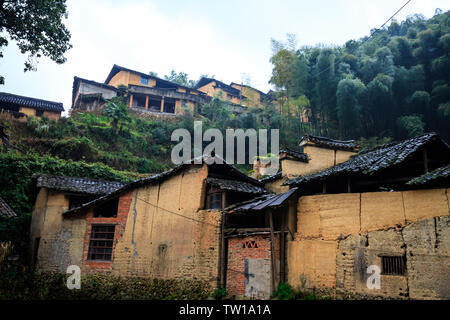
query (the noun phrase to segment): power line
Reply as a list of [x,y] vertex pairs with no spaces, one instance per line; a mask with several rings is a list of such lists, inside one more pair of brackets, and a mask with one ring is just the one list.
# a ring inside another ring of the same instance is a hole
[[[388,19],[378,28],[377,28],[371,33],[369,37],[363,40],[360,45],[362,45],[370,39],[371,39],[374,34],[380,30],[390,21],[408,4],[413,0],[409,0]],[[314,75],[313,77],[316,77],[321,74],[330,69],[331,69],[331,66],[330,66],[325,69]],[[334,68],[336,63],[337,62],[334,62]]]
[[160,209],[167,212],[183,218],[194,221],[195,222],[206,224],[217,228],[219,228],[221,227],[204,221],[199,220],[189,217],[183,215],[175,212],[158,206],[143,199],[138,197],[137,199],[138,199],[158,209]]

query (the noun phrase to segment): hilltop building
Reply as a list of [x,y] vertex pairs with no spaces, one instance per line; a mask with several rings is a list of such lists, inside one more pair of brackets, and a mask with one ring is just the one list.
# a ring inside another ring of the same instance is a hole
[[[419,137],[385,145],[364,153],[357,153],[360,148],[352,141],[342,141],[307,135],[299,141],[304,152],[288,150],[281,152],[281,171],[276,175],[259,180],[247,176],[229,164],[211,163],[209,157],[183,164],[161,174],[138,180],[71,208],[67,196],[60,195],[61,202],[52,197],[62,191],[47,191],[53,188],[50,183],[37,185],[38,194],[32,220],[32,239],[41,238],[35,252],[37,269],[64,272],[69,264],[79,265],[83,272],[101,272],[127,276],[142,276],[169,279],[198,279],[206,281],[213,287],[226,287],[229,294],[254,298],[268,298],[280,282],[286,282],[302,290],[336,296],[426,299],[450,299],[450,210],[448,196],[450,181],[450,148],[436,133],[429,133]],[[381,280],[379,288],[370,287],[366,283],[374,271]]]
[[207,103],[220,92],[223,99],[230,102],[233,112],[240,113],[246,112],[247,106],[261,106],[262,101],[272,99],[260,91],[247,86],[236,85],[229,86],[217,80],[206,78],[201,79],[195,89],[174,83],[149,74],[114,65],[103,84],[74,76],[72,96],[72,109],[80,111],[96,111],[108,100],[120,94],[120,86],[125,86],[127,90],[127,103],[130,108],[138,111],[161,115],[175,115],[183,113],[183,107],[193,111],[194,105],[199,105]]
[[64,110],[62,103],[22,96],[4,92],[0,92],[0,112],[4,112],[12,114],[16,118],[22,119],[24,122],[28,116],[44,117],[44,116],[50,119],[59,119],[61,116],[61,114]]

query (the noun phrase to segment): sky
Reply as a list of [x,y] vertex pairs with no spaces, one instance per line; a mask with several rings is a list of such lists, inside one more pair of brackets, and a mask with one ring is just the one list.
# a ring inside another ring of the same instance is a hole
[[[35,72],[23,72],[26,55],[21,54],[13,41],[4,51],[4,58],[0,60],[0,72],[5,78],[6,84],[0,87],[0,91],[54,101],[63,102],[66,115],[71,106],[72,83],[75,76],[103,83],[114,64],[146,73],[152,71],[162,77],[172,70],[186,72],[191,79],[198,79],[203,73],[227,83],[249,81],[252,86],[266,92],[272,87],[268,82],[272,74],[270,39],[285,40],[287,32],[296,35],[299,46],[320,44],[341,45],[347,41],[369,35],[371,29],[379,27],[404,4],[406,0],[261,0],[159,0],[155,1],[133,0],[67,0],[69,16],[65,23],[72,35],[71,42],[73,46],[66,54],[67,62],[59,65],[45,57],[40,59]],[[419,13],[428,18],[432,17],[437,7],[445,11],[450,10],[450,0],[412,0],[395,18],[402,22],[409,14]]]

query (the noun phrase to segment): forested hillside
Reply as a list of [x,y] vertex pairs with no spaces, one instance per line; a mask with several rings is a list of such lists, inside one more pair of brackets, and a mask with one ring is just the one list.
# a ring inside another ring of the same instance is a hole
[[301,47],[297,50],[297,39],[289,34],[286,42],[272,40],[273,55],[271,59],[273,66],[273,73],[270,82],[276,86],[280,101],[284,101],[283,112],[297,116],[304,110],[310,112],[311,130],[325,136],[345,138],[372,137],[389,137],[395,139],[407,138],[428,131],[436,131],[449,140],[450,132],[450,12],[441,13],[438,9],[433,18],[427,20],[421,15],[410,16],[401,23],[394,21],[386,28],[376,31],[372,36],[346,42],[344,46],[327,46]]

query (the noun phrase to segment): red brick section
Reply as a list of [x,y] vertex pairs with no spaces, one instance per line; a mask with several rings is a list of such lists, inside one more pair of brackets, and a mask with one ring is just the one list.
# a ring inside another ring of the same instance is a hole
[[[227,279],[226,284],[227,292],[231,295],[243,296],[245,292],[245,258],[254,259],[268,259],[271,263],[271,248],[270,235],[252,235],[254,236],[234,237],[228,239],[228,256]],[[275,234],[275,252],[277,261],[279,258],[279,234]]]
[[[87,226],[84,241],[84,249],[83,255],[84,259],[83,272],[110,272],[112,269],[112,262],[114,259],[114,250],[118,241],[124,233],[128,215],[133,198],[133,191],[129,191],[129,192],[121,195],[119,200],[118,207],[117,217],[111,218],[97,218],[93,217],[93,208],[90,208],[86,215]],[[104,224],[115,225],[115,231],[112,255],[112,261],[91,261],[87,260],[90,239],[92,227],[93,224]]]

